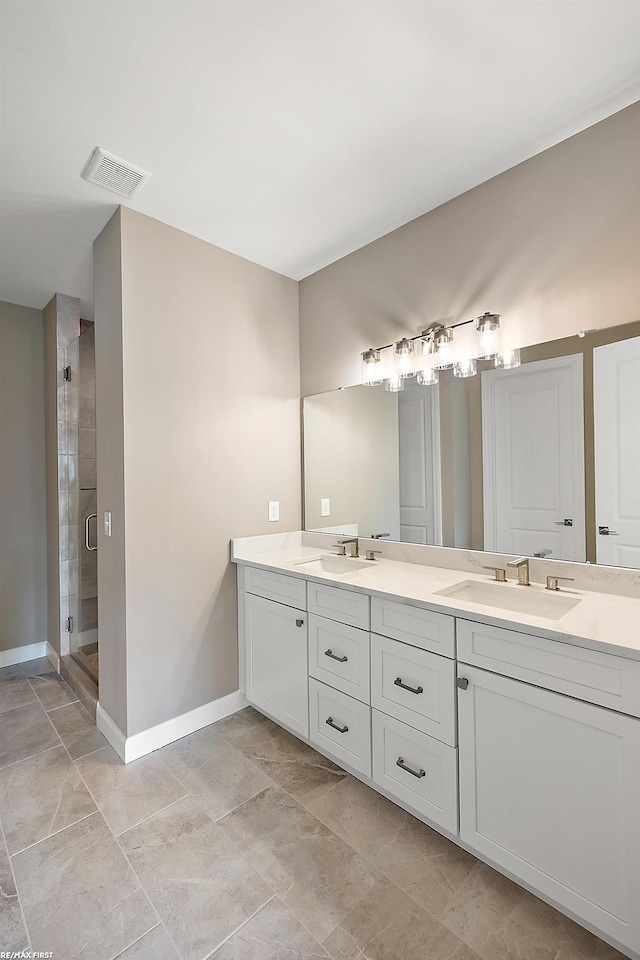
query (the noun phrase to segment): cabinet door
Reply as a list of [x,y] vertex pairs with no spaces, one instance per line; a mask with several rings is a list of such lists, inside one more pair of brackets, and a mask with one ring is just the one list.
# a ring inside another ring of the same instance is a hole
[[468,688],[459,690],[460,833],[462,840],[578,917],[636,951],[640,951],[640,845],[638,825],[640,806],[640,720],[461,664],[458,674],[468,680]]
[[309,733],[307,671],[307,614],[279,603],[246,593],[245,604],[245,648],[246,696],[250,703],[293,731],[307,738]]

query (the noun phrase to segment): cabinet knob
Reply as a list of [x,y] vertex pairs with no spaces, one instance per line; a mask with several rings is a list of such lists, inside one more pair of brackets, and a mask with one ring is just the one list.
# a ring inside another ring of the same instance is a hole
[[296,626],[298,627],[302,627],[304,623],[304,620],[302,619],[296,619]]
[[456,679],[456,684],[459,689],[466,690],[469,684],[469,679],[462,677]]

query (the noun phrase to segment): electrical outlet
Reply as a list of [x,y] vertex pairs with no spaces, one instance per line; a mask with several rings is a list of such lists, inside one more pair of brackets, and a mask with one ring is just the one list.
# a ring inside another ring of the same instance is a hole
[[279,501],[270,501],[268,505],[268,521],[279,521]]
[[321,498],[321,517],[330,517],[330,498]]

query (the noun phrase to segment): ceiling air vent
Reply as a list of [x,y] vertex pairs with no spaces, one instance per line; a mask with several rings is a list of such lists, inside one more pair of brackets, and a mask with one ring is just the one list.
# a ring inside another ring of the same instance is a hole
[[134,197],[151,175],[150,173],[112,154],[100,147],[97,147],[90,158],[82,175],[87,180],[130,199]]

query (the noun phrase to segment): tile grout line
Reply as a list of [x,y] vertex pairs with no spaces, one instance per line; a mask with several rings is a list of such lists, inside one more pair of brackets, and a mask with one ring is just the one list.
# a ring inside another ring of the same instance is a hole
[[259,907],[225,938],[210,952],[205,955],[201,960],[211,960],[220,949],[247,924],[252,920],[271,903],[276,899],[278,899],[276,894],[274,893],[266,902]]
[[26,918],[23,907],[19,889],[11,857],[9,853],[3,828],[0,822],[0,837],[3,843],[12,877],[18,900],[18,905],[22,916],[24,929],[26,934],[29,948],[31,951],[32,946],[30,930],[27,924]]
[[[70,758],[77,772],[97,807],[96,812],[100,815],[108,830],[137,881],[139,885],[139,889],[143,892],[152,910],[158,919],[157,923],[136,940],[126,945],[120,953],[121,954],[128,950],[132,945],[140,940],[158,926],[162,924],[170,941],[174,946],[180,960],[184,960],[183,956],[165,926],[161,916],[152,901],[140,877],[130,861],[119,840],[112,830],[103,813],[94,794],[85,780],[72,757]],[[112,960],[118,960],[117,954]]]
[[[142,936],[145,936],[158,925],[162,925],[180,960],[184,960],[183,954],[170,934],[162,917],[152,901],[142,880],[123,848],[118,837],[114,835],[107,822],[107,827],[111,833],[122,854],[134,875],[152,910],[158,918],[159,922]],[[125,949],[129,949],[133,944],[129,944]],[[112,959],[117,960],[117,957]]]
[[[319,941],[317,938],[308,927],[304,921],[300,918],[288,907],[286,903],[274,889],[270,882],[265,878],[259,868],[253,864],[249,858],[237,845],[215,821],[211,821],[218,827],[225,837],[234,847],[242,857],[246,860],[249,865],[260,877],[265,883],[268,887],[274,891],[274,896],[279,900],[282,905],[294,918],[313,940],[314,942],[319,944],[323,950],[325,949],[325,954],[329,952],[323,947],[323,942]],[[282,790],[295,803],[304,811],[308,813],[309,811],[295,798],[290,796],[280,785],[276,783],[275,785],[276,789]],[[326,940],[335,930],[345,918],[348,914],[354,908],[350,908],[344,915],[340,921],[331,931],[327,936]],[[367,896],[370,892],[370,890],[367,890],[363,897],[358,900],[357,904],[354,904],[354,907],[360,904],[366,895]],[[358,855],[356,851],[352,848],[350,844],[346,843],[346,841],[342,841],[353,852]],[[239,810],[244,804],[240,804],[235,810]],[[251,800],[255,799],[255,796],[244,802],[247,803]],[[313,817],[320,823],[322,822],[317,818]],[[261,794],[264,790],[269,789],[267,786],[263,791],[260,791]],[[272,898],[267,902],[271,902]],[[208,956],[205,960],[209,960]],[[338,837],[341,841],[343,839]],[[380,881],[377,879],[376,883]],[[217,946],[216,950],[220,948]],[[323,823],[322,825],[326,827]],[[254,795],[258,796],[259,794]]]
[[62,833],[69,828],[74,827],[98,813],[102,813],[98,807],[97,809],[73,822],[68,824],[61,828],[50,833],[38,840],[32,842],[14,853],[10,854],[10,858],[17,857],[26,851]]
[[[46,712],[48,713],[55,709],[60,707],[55,707],[48,710],[40,698],[36,688],[31,681],[37,678],[35,677],[28,677],[27,675],[26,679],[34,694],[38,701]],[[67,704],[64,704],[60,706],[67,706],[72,703],[79,702],[80,698],[76,698],[78,699],[71,701]],[[60,677],[60,683],[68,687],[65,681]],[[59,677],[59,674],[55,674],[56,677]],[[75,694],[75,690],[71,692]]]
[[61,746],[65,745],[60,741],[59,743],[45,749],[21,758],[5,765],[0,767],[0,774],[14,766],[27,760],[31,760],[46,753],[59,748]]

